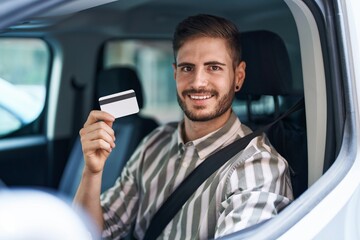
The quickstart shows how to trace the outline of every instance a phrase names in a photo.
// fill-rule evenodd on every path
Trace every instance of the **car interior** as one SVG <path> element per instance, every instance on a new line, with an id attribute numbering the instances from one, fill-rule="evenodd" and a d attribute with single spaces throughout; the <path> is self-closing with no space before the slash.
<path id="1" fill-rule="evenodd" d="M 341 101 L 336 109 L 331 107 L 333 103 L 328 93 L 332 88 L 325 76 L 329 76 L 330 67 L 326 58 L 327 50 L 322 47 L 322 32 L 318 33 L 314 16 L 307 11 L 305 2 L 298 0 L 231 0 L 224 2 L 202 0 L 198 1 L 138 0 L 133 1 L 117 0 L 105 0 L 85 1 L 78 0 L 65 2 L 0 31 L 0 78 L 13 84 L 21 94 L 40 92 L 34 105 L 39 106 L 38 114 L 29 121 L 22 120 L 22 107 L 12 110 L 0 96 L 0 126 L 0 180 L 8 187 L 39 187 L 50 188 L 70 198 L 74 196 L 81 177 L 83 161 L 79 132 L 91 109 L 99 109 L 98 99 L 102 96 L 134 88 L 141 111 L 139 113 L 116 120 L 114 126 L 117 148 L 111 154 L 105 168 L 102 190 L 109 188 L 120 174 L 122 168 L 142 139 L 160 124 L 182 120 L 181 110 L 177 105 L 175 84 L 172 67 L 173 59 L 171 40 L 175 25 L 187 16 L 204 13 L 222 16 L 234 21 L 241 32 L 242 58 L 247 63 L 245 83 L 233 102 L 233 109 L 242 123 L 255 130 L 270 123 L 301 99 L 305 98 L 305 108 L 287 117 L 271 128 L 267 133 L 272 144 L 287 160 L 289 164 L 295 198 L 293 205 L 299 207 L 306 199 L 306 192 L 332 165 L 340 149 L 343 126 L 343 115 L 335 113 L 343 108 Z M 26 46 L 32 46 L 31 58 L 35 62 L 30 64 L 21 53 L 27 51 Z M 24 100 L 25 109 L 35 109 Z M 2 93 L 4 99 L 12 97 L 9 91 L 7 97 Z M 15 49 L 22 57 L 16 58 Z M 38 75 L 32 76 L 31 71 L 36 71 Z M 29 88 L 31 84 L 41 87 Z"/>
<path id="2" fill-rule="evenodd" d="M 303 97 L 303 90 L 296 89 L 291 85 L 292 74 L 290 62 L 285 44 L 279 36 L 274 33 L 266 31 L 245 32 L 242 36 L 242 46 L 243 50 L 242 57 L 247 64 L 246 71 L 246 80 L 240 91 L 236 95 L 236 99 L 246 101 L 246 116 L 239 115 L 239 119 L 246 125 L 255 130 L 273 121 Z M 272 144 L 281 155 L 287 159 L 291 170 L 292 184 L 295 197 L 297 197 L 307 189 L 307 147 L 306 132 L 305 109 L 301 110 L 282 120 L 268 130 L 267 134 Z M 267 102 L 273 103 L 273 109 L 269 112 L 256 111 L 255 107 L 264 95 L 268 97 Z"/>
<path id="3" fill-rule="evenodd" d="M 153 118 L 143 116 L 138 113 L 121 118 L 114 122 L 113 128 L 115 132 L 116 139 L 115 144 L 122 147 L 116 148 L 110 155 L 105 166 L 102 183 L 102 191 L 111 187 L 119 176 L 124 165 L 142 139 L 159 125 Z M 98 99 L 103 96 L 131 89 L 135 90 L 138 104 L 141 111 L 143 104 L 142 87 L 137 74 L 133 68 L 125 67 L 117 67 L 104 70 L 100 72 L 96 83 L 94 103 L 94 109 L 99 109 Z M 59 191 L 69 196 L 74 197 L 81 178 L 84 163 L 80 138 L 78 136 L 74 144 L 60 181 L 59 187 Z"/>

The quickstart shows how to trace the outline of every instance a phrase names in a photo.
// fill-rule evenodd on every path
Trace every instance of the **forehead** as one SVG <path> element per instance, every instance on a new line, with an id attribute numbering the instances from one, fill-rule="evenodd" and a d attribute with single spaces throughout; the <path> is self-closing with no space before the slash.
<path id="1" fill-rule="evenodd" d="M 181 62 L 206 61 L 231 61 L 231 55 L 226 40 L 221 38 L 200 37 L 196 37 L 185 41 L 183 45 L 179 49 L 176 57 L 177 63 Z"/>

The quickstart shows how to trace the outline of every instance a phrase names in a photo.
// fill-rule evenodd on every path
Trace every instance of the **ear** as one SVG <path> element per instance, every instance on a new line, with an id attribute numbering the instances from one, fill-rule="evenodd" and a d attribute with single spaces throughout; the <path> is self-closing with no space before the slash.
<path id="1" fill-rule="evenodd" d="M 241 91 L 240 90 L 243 84 L 245 79 L 246 73 L 245 68 L 246 70 L 246 63 L 243 61 L 242 60 L 236 68 L 235 71 L 235 92 Z"/>

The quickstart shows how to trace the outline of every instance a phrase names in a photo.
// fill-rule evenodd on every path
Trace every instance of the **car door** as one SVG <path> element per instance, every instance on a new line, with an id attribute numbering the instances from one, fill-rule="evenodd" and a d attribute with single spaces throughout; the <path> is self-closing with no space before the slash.
<path id="1" fill-rule="evenodd" d="M 51 50 L 46 43 L 42 39 L 30 38 L 6 38 L 6 32 L 10 29 L 4 31 L 0 40 L 0 77 L 0 126 L 0 179 L 5 185 L 12 186 L 52 186 L 51 164 L 52 160 L 48 150 L 52 144 L 46 133 L 46 121 L 47 93 L 50 73 L 51 59 Z M 23 20 L 32 15 L 36 14 L 63 3 L 66 1 L 55 0 L 53 1 L 4 1 L 0 2 L 0 28 L 5 29 L 6 27 Z"/>

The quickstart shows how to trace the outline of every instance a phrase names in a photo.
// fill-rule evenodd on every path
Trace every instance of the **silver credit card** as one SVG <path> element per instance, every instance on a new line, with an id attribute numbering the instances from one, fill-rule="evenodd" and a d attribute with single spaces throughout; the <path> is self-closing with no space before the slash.
<path id="1" fill-rule="evenodd" d="M 129 115 L 134 114 L 139 112 L 139 109 L 136 97 L 134 90 L 127 90 L 129 91 L 125 91 L 105 96 L 99 98 L 99 102 L 101 110 L 107 112 L 112 115 L 116 118 L 123 117 Z"/>

